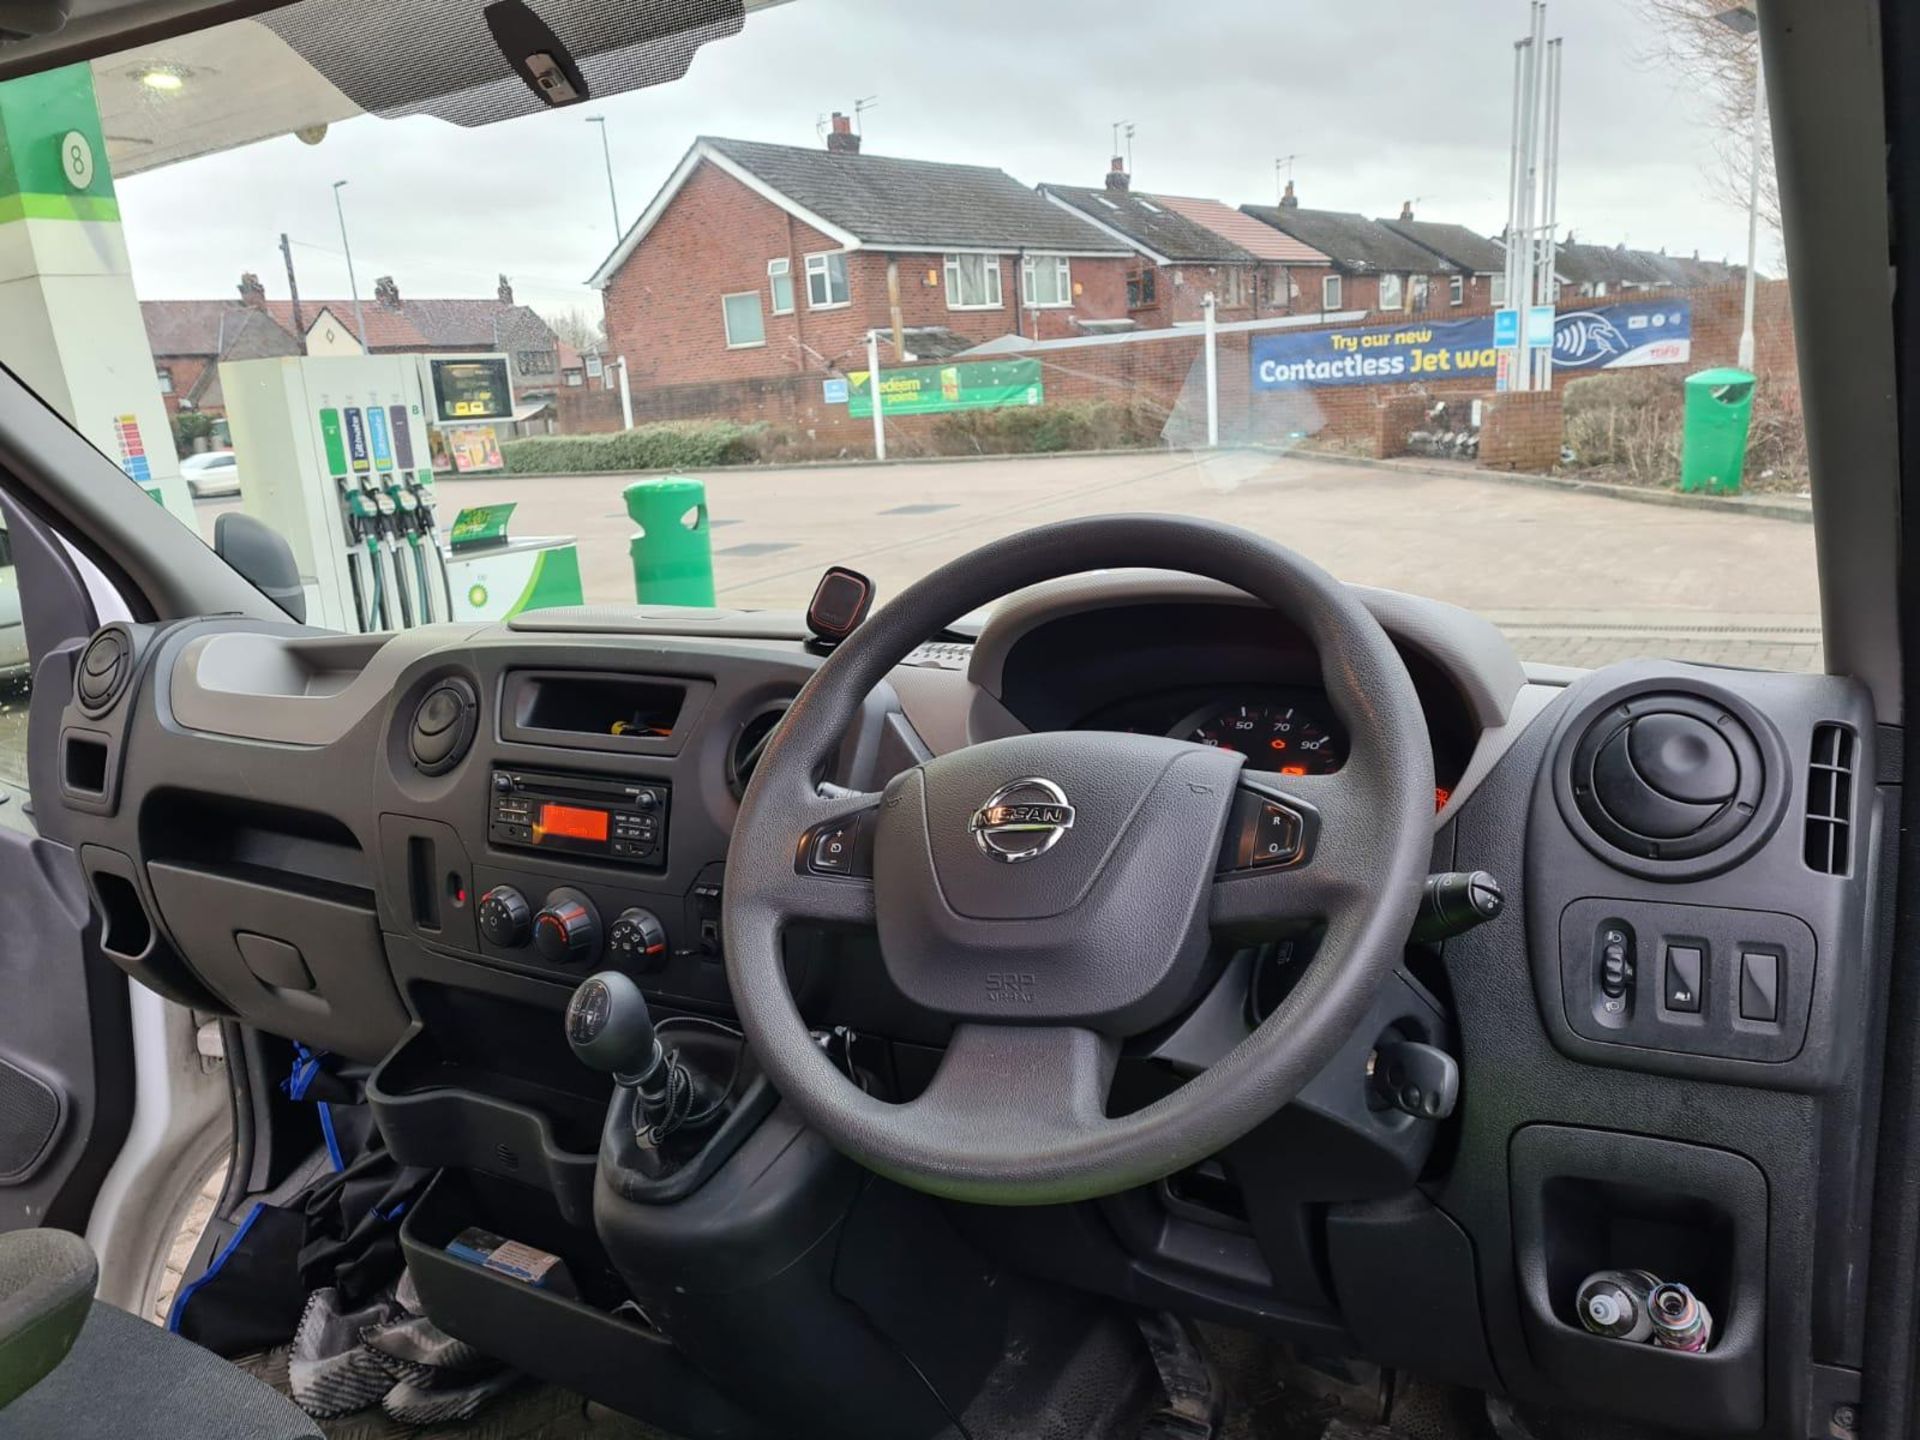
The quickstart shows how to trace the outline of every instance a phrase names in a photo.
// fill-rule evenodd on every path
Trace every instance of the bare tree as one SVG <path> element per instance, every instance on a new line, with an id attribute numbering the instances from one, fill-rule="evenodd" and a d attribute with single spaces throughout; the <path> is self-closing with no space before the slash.
<path id="1" fill-rule="evenodd" d="M 604 348 L 605 338 L 602 321 L 591 317 L 578 306 L 542 317 L 559 339 L 583 353 Z"/>
<path id="2" fill-rule="evenodd" d="M 1709 194 L 1744 212 L 1748 206 L 1752 154 L 1751 131 L 1755 93 L 1755 66 L 1760 54 L 1758 35 L 1742 32 L 1719 17 L 1742 8 L 1736 0 L 1637 0 L 1652 37 L 1642 58 L 1663 72 L 1675 76 L 1701 96 L 1716 127 L 1719 161 L 1707 175 Z M 1761 221 L 1777 240 L 1780 233 L 1780 205 L 1770 126 L 1763 115 L 1759 153 Z"/>

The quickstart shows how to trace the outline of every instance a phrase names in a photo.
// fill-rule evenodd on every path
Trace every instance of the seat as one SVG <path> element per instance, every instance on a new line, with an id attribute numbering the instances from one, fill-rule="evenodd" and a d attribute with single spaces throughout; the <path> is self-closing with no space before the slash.
<path id="1" fill-rule="evenodd" d="M 109 1435 L 122 1440 L 323 1440 L 318 1425 L 278 1392 L 205 1349 L 91 1297 L 98 1269 L 90 1251 L 79 1237 L 56 1231 L 26 1231 L 0 1235 L 0 1440 L 58 1440 Z"/>

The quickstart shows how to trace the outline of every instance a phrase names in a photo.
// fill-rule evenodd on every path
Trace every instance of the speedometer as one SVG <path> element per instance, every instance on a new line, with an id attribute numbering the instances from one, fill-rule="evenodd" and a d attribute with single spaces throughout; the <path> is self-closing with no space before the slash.
<path id="1" fill-rule="evenodd" d="M 1250 768 L 1296 775 L 1331 773 L 1340 769 L 1347 757 L 1346 735 L 1323 697 L 1303 695 L 1294 697 L 1230 702 L 1195 713 L 1176 731 L 1174 736 L 1197 743 L 1234 749 L 1246 756 Z"/>

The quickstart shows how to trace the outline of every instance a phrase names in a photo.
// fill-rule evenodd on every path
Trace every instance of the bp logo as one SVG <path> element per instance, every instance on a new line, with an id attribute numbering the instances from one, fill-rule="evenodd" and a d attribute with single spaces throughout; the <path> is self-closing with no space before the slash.
<path id="1" fill-rule="evenodd" d="M 470 587 L 467 596 L 470 606 L 477 610 L 482 608 L 487 604 L 489 593 L 484 584 L 476 583 Z"/>

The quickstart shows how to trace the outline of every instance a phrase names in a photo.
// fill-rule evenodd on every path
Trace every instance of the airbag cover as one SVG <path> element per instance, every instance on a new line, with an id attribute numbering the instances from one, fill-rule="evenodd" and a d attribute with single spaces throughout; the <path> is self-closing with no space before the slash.
<path id="1" fill-rule="evenodd" d="M 1207 950 L 1206 901 L 1242 759 L 1236 752 L 1149 736 L 1081 732 L 1019 736 L 970 747 L 931 761 L 894 781 L 881 807 L 874 861 L 878 933 L 889 973 L 908 998 L 959 1017 L 1081 1023 L 1119 1033 L 1155 1023 L 1181 1001 Z M 1064 797 L 1064 807 L 1045 803 L 1045 793 L 1018 783 L 1045 779 Z M 979 829 L 996 822 L 1042 828 L 994 835 L 984 844 Z M 1009 794 L 1016 810 L 996 812 L 990 802 Z"/>

